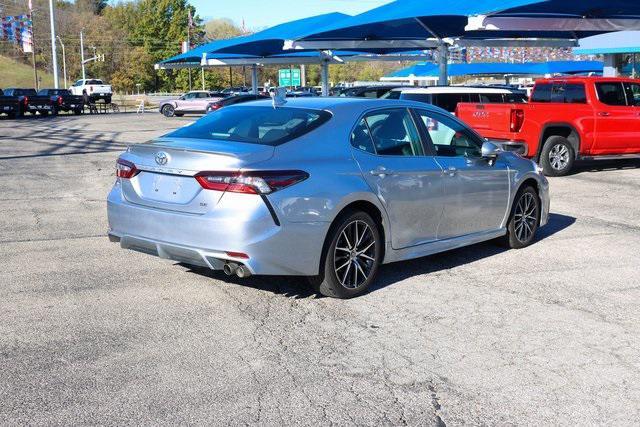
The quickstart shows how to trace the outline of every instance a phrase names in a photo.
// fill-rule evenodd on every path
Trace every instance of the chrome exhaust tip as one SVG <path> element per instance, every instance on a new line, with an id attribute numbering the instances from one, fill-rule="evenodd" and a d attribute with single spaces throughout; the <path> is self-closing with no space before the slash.
<path id="1" fill-rule="evenodd" d="M 223 267 L 223 271 L 226 275 L 230 276 L 237 272 L 238 267 L 238 264 L 234 263 L 225 263 Z"/>
<path id="2" fill-rule="evenodd" d="M 237 277 L 242 278 L 246 278 L 251 276 L 251 273 L 247 267 L 243 265 L 241 265 L 235 270 Z"/>

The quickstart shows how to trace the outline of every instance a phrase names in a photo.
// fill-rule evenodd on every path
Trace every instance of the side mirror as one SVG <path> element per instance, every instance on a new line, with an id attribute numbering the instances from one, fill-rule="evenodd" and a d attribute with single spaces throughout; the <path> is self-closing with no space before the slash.
<path id="1" fill-rule="evenodd" d="M 496 144 L 488 141 L 485 141 L 482 146 L 481 151 L 481 155 L 483 158 L 492 160 L 497 158 L 500 153 L 504 150 Z"/>

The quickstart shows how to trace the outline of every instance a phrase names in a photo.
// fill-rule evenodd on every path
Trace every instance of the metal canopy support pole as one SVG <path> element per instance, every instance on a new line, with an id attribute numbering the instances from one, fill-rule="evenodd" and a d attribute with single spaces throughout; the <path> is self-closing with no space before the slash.
<path id="1" fill-rule="evenodd" d="M 205 82 L 204 67 L 201 67 L 201 73 L 202 87 L 203 92 L 205 89 Z"/>
<path id="2" fill-rule="evenodd" d="M 53 0 L 49 0 L 50 14 L 51 41 L 52 57 L 52 63 L 54 83 L 54 86 L 57 90 L 59 87 L 58 67 L 57 60 L 56 43 L 55 28 L 55 13 L 54 2 Z"/>
<path id="3" fill-rule="evenodd" d="M 63 72 L 64 84 L 66 90 L 68 87 L 67 80 L 66 63 L 65 46 L 62 41 L 62 39 L 58 36 L 56 36 L 60 43 L 62 50 L 63 68 Z"/>
<path id="4" fill-rule="evenodd" d="M 256 64 L 252 64 L 251 72 L 251 76 L 252 92 L 255 95 L 259 94 L 258 93 L 258 67 Z"/>
<path id="5" fill-rule="evenodd" d="M 323 60 L 321 66 L 321 80 L 322 92 L 322 96 L 326 97 L 329 96 L 329 64 L 328 60 Z"/>
<path id="6" fill-rule="evenodd" d="M 616 54 L 604 54 L 604 62 L 603 77 L 618 77 L 617 59 L 618 59 Z"/>
<path id="7" fill-rule="evenodd" d="M 449 52 L 447 43 L 442 42 L 438 48 L 439 68 L 439 85 L 444 86 L 448 86 L 448 62 Z"/>

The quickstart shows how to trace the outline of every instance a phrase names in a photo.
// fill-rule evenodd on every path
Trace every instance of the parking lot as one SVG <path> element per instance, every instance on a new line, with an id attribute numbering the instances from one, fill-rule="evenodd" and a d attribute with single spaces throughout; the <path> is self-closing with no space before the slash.
<path id="1" fill-rule="evenodd" d="M 640 413 L 640 161 L 581 164 L 572 176 L 551 179 L 552 217 L 535 245 L 520 251 L 506 251 L 491 242 L 412 261 L 383 266 L 376 289 L 362 297 L 346 301 L 315 297 L 300 279 L 258 276 L 242 280 L 121 249 L 106 238 L 106 195 L 114 180 L 114 160 L 127 144 L 145 141 L 194 120 L 190 117 L 167 119 L 158 114 L 119 114 L 0 122 L 0 424 L 263 424 L 490 425 L 535 424 L 543 425 L 638 424 Z"/>

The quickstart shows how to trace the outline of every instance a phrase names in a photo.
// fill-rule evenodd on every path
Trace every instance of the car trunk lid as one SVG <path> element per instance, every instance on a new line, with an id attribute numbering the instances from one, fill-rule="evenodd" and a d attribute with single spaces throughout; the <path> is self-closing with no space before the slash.
<path id="1" fill-rule="evenodd" d="M 223 192 L 211 190 L 204 190 L 194 177 L 197 173 L 205 171 L 237 171 L 250 165 L 270 159 L 274 152 L 274 147 L 256 144 L 251 144 L 217 140 L 196 140 L 177 138 L 163 138 L 150 143 L 131 146 L 122 158 L 134 164 L 139 173 L 131 179 L 121 181 L 124 197 L 132 203 L 154 208 L 197 214 L 204 214 L 215 208 Z"/>

